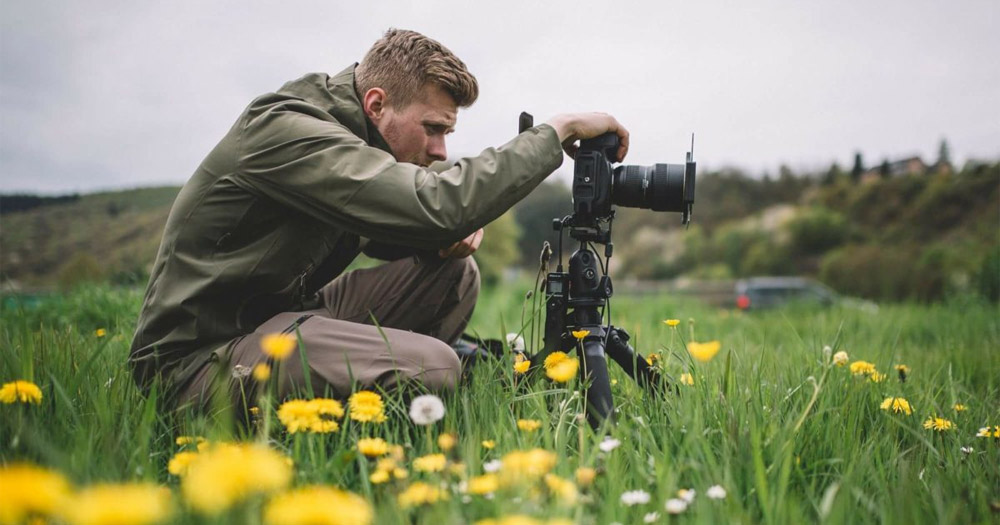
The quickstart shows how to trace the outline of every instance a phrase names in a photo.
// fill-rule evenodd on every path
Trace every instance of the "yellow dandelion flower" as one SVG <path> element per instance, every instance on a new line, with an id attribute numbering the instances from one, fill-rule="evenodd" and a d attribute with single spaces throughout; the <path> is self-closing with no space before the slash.
<path id="1" fill-rule="evenodd" d="M 905 382 L 911 371 L 910 367 L 904 364 L 897 364 L 894 368 L 897 372 L 901 382 Z"/>
<path id="2" fill-rule="evenodd" d="M 176 445 L 181 447 L 193 444 L 200 445 L 206 442 L 206 438 L 199 436 L 183 436 L 178 436 L 175 440 Z"/>
<path id="3" fill-rule="evenodd" d="M 954 425 L 952 421 L 934 416 L 930 416 L 927 420 L 924 421 L 923 426 L 926 429 L 931 429 L 939 432 L 954 429 Z"/>
<path id="4" fill-rule="evenodd" d="M 292 476 L 292 465 L 288 458 L 269 448 L 250 444 L 224 444 L 217 444 L 199 455 L 189 466 L 181 482 L 181 493 L 188 504 L 198 512 L 214 515 L 255 494 L 270 493 L 283 489 L 290 483 Z"/>
<path id="5" fill-rule="evenodd" d="M 467 491 L 472 494 L 479 495 L 484 495 L 496 492 L 499 488 L 499 479 L 497 475 L 490 473 L 473 477 L 468 480 Z"/>
<path id="6" fill-rule="evenodd" d="M 388 482 L 390 479 L 390 471 L 386 470 L 375 470 L 369 477 L 369 481 L 373 484 L 380 484 Z"/>
<path id="7" fill-rule="evenodd" d="M 372 523 L 374 516 L 373 508 L 363 497 L 350 492 L 327 486 L 307 486 L 275 496 L 266 506 L 263 513 L 264 521 L 267 525 L 366 525 Z"/>
<path id="8" fill-rule="evenodd" d="M 197 452 L 183 451 L 175 454 L 168 463 L 168 472 L 175 476 L 183 476 L 186 472 L 191 462 L 197 458 L 198 454 Z"/>
<path id="9" fill-rule="evenodd" d="M 363 390 L 356 392 L 350 396 L 348 403 L 350 411 L 350 418 L 355 421 L 364 422 L 381 423 L 385 421 L 384 406 L 381 396 L 377 393 Z"/>
<path id="10" fill-rule="evenodd" d="M 447 469 L 449 473 L 457 477 L 465 478 L 467 473 L 465 463 L 461 462 L 455 462 L 448 465 Z"/>
<path id="11" fill-rule="evenodd" d="M 432 504 L 442 500 L 446 500 L 448 496 L 444 490 L 426 483 L 420 482 L 415 482 L 405 489 L 397 498 L 399 505 L 405 508 L 427 504 Z"/>
<path id="12" fill-rule="evenodd" d="M 288 357 L 297 346 L 297 337 L 291 334 L 275 333 L 263 336 L 260 343 L 263 353 L 270 357 L 278 360 L 282 360 Z"/>
<path id="13" fill-rule="evenodd" d="M 833 363 L 837 366 L 844 366 L 848 364 L 849 358 L 847 351 L 838 351 L 833 355 L 832 359 Z"/>
<path id="14" fill-rule="evenodd" d="M 531 361 L 522 353 L 515 354 L 514 371 L 519 374 L 524 374 L 529 370 L 531 365 Z"/>
<path id="15" fill-rule="evenodd" d="M 94 333 L 95 337 L 100 338 L 104 338 L 107 334 L 106 329 L 102 328 L 97 328 Z"/>
<path id="16" fill-rule="evenodd" d="M 686 385 L 690 386 L 694 384 L 693 377 L 691 373 L 682 373 L 679 378 L 680 383 Z"/>
<path id="17" fill-rule="evenodd" d="M 99 484 L 88 487 L 79 492 L 65 508 L 65 519 L 73 525 L 95 525 L 128 524 L 140 525 L 161 522 L 171 514 L 171 494 L 168 488 L 149 483 L 134 483 L 130 484 Z"/>
<path id="18" fill-rule="evenodd" d="M 597 473 L 596 469 L 589 467 L 578 467 L 575 472 L 575 478 L 578 485 L 582 487 L 591 485 L 596 477 Z"/>
<path id="19" fill-rule="evenodd" d="M 588 330 L 581 330 L 577 331 L 573 331 L 571 332 L 572 336 L 578 340 L 582 340 L 587 337 L 590 333 L 590 331 Z"/>
<path id="20" fill-rule="evenodd" d="M 887 397 L 880 406 L 881 410 L 890 411 L 894 413 L 904 413 L 908 416 L 912 414 L 912 410 L 910 405 L 906 399 L 899 397 Z"/>
<path id="21" fill-rule="evenodd" d="M 680 324 L 680 320 L 676 319 L 668 319 L 663 321 L 667 326 L 671 327 L 675 327 L 679 325 Z"/>
<path id="22" fill-rule="evenodd" d="M 456 442 L 457 444 L 457 439 L 455 435 L 450 433 L 441 433 L 437 439 L 437 443 L 440 449 L 444 451 L 448 451 L 455 447 Z"/>
<path id="23" fill-rule="evenodd" d="M 849 368 L 850 372 L 854 375 L 869 375 L 874 372 L 876 372 L 875 365 L 872 363 L 861 360 L 859 360 L 850 364 Z"/>
<path id="24" fill-rule="evenodd" d="M 576 486 L 573 482 L 550 473 L 544 475 L 544 482 L 550 493 L 552 494 L 562 502 L 567 504 L 571 504 L 575 503 L 578 497 L 578 491 Z"/>
<path id="25" fill-rule="evenodd" d="M 344 410 L 339 401 L 325 398 L 318 398 L 311 400 L 288 400 L 280 406 L 277 413 L 279 421 L 284 425 L 289 433 L 305 432 L 322 433 L 335 432 L 339 430 L 339 425 L 336 420 L 344 416 Z"/>
<path id="26" fill-rule="evenodd" d="M 654 364 L 660 360 L 660 358 L 659 354 L 653 353 L 654 354 L 650 354 L 646 357 L 646 361 L 649 366 L 654 366 Z"/>
<path id="27" fill-rule="evenodd" d="M 14 380 L 16 381 L 5 383 L 0 389 L 0 402 L 7 404 L 12 404 L 17 402 L 26 404 L 29 403 L 40 404 L 42 399 L 42 391 L 35 383 L 23 380 Z"/>
<path id="28" fill-rule="evenodd" d="M 517 422 L 517 427 L 521 430 L 527 432 L 533 432 L 537 430 L 541 427 L 541 421 L 532 419 L 519 419 Z"/>
<path id="29" fill-rule="evenodd" d="M 576 377 L 579 367 L 579 360 L 576 358 L 571 358 L 564 352 L 552 352 L 548 357 L 546 357 L 544 364 L 547 376 L 554 381 L 561 383 L 567 382 Z"/>
<path id="30" fill-rule="evenodd" d="M 21 523 L 27 520 L 29 516 L 51 516 L 64 508 L 67 500 L 71 494 L 70 485 L 60 473 L 26 463 L 14 463 L 0 466 L 0 523 Z"/>
<path id="31" fill-rule="evenodd" d="M 708 362 L 718 353 L 721 347 L 721 343 L 718 341 L 711 341 L 704 343 L 700 343 L 692 341 L 687 343 L 687 348 L 692 357 L 701 362 Z"/>
<path id="32" fill-rule="evenodd" d="M 962 404 L 954 404 L 953 408 L 955 412 L 962 412 L 967 410 L 967 409 L 966 405 Z"/>
<path id="33" fill-rule="evenodd" d="M 357 444 L 357 448 L 360 453 L 367 457 L 378 457 L 386 454 L 389 450 L 389 444 L 384 440 L 380 438 L 363 438 L 358 440 Z"/>
<path id="34" fill-rule="evenodd" d="M 553 469 L 557 462 L 557 456 L 554 452 L 537 448 L 525 451 L 513 451 L 501 457 L 501 467 L 498 474 L 502 486 L 510 486 L 519 484 L 523 481 L 538 480 Z"/>
<path id="35" fill-rule="evenodd" d="M 495 448 L 496 444 L 494 440 L 483 440 L 481 443 L 482 447 L 488 450 L 491 450 Z"/>
<path id="36" fill-rule="evenodd" d="M 874 370 L 869 376 L 869 381 L 876 383 L 880 383 L 886 379 L 886 374 L 880 373 Z"/>
<path id="37" fill-rule="evenodd" d="M 988 425 L 979 429 L 976 435 L 978 437 L 989 437 L 1000 438 L 1000 426 L 993 426 L 991 431 L 991 427 Z"/>
<path id="38" fill-rule="evenodd" d="M 439 472 L 443 471 L 447 463 L 447 460 L 444 454 L 437 453 L 439 454 L 430 454 L 416 458 L 413 462 L 413 468 L 418 471 L 425 472 Z"/>
<path id="39" fill-rule="evenodd" d="M 271 368 L 268 364 L 264 363 L 259 363 L 254 366 L 252 374 L 256 381 L 261 382 L 266 382 L 270 378 L 271 372 Z"/>

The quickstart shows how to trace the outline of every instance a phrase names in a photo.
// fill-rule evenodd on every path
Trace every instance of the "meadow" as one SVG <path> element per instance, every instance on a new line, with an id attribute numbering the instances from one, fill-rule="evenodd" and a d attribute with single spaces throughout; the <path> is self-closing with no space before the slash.
<path id="1" fill-rule="evenodd" d="M 614 297 L 611 312 L 614 323 L 631 331 L 634 345 L 673 378 L 678 392 L 652 397 L 612 366 L 618 423 L 594 433 L 583 420 L 579 381 L 556 383 L 543 376 L 528 380 L 515 373 L 512 358 L 477 364 L 455 393 L 443 396 L 444 417 L 424 426 L 411 421 L 409 401 L 398 392 L 379 392 L 382 405 L 342 399 L 314 426 L 292 433 L 277 415 L 279 401 L 265 398 L 251 428 L 242 430 L 223 417 L 211 419 L 164 411 L 135 388 L 125 362 L 142 291 L 90 285 L 63 295 L 4 302 L 0 332 L 0 385 L 22 379 L 37 385 L 39 396 L 0 405 L 0 522 L 37 518 L 74 523 L 622 523 L 995 523 L 1000 516 L 1000 427 L 1000 346 L 998 305 L 963 295 L 937 304 L 883 304 L 876 313 L 855 309 L 795 307 L 745 314 L 669 297 Z M 531 317 L 528 283 L 484 290 L 469 331 L 494 339 L 520 330 Z M 686 348 L 689 341 L 720 341 L 719 353 L 696 360 Z"/>

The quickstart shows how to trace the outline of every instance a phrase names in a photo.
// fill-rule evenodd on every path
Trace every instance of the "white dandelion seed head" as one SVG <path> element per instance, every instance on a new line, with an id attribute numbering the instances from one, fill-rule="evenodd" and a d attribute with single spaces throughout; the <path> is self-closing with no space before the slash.
<path id="1" fill-rule="evenodd" d="M 617 439 L 606 436 L 599 445 L 600 450 L 607 453 L 612 451 L 618 447 L 622 443 Z"/>
<path id="2" fill-rule="evenodd" d="M 685 511 L 688 505 L 688 503 L 682 499 L 673 498 L 666 501 L 665 504 L 665 510 L 670 514 L 679 514 Z"/>
<path id="3" fill-rule="evenodd" d="M 411 420 L 418 425 L 430 425 L 443 418 L 445 412 L 445 408 L 441 399 L 434 395 L 428 394 L 416 397 L 412 400 L 409 413 Z"/>
<path id="4" fill-rule="evenodd" d="M 484 472 L 493 473 L 499 471 L 502 466 L 502 461 L 495 459 L 488 462 L 484 463 L 483 468 Z"/>
<path id="5" fill-rule="evenodd" d="M 252 373 L 252 369 L 244 365 L 238 364 L 233 367 L 231 374 L 234 379 L 240 379 L 248 377 Z"/>
<path id="6" fill-rule="evenodd" d="M 706 490 L 706 496 L 711 499 L 724 499 L 726 496 L 726 490 L 722 486 L 718 485 L 714 485 Z"/>
<path id="7" fill-rule="evenodd" d="M 508 333 L 506 336 L 506 341 L 508 345 L 513 352 L 525 352 L 526 348 L 525 342 L 524 338 L 520 335 L 516 333 Z"/>
<path id="8" fill-rule="evenodd" d="M 647 504 L 650 500 L 650 495 L 646 492 L 642 490 L 626 491 L 621 496 L 621 501 L 624 505 L 629 506 L 640 504 Z"/>
<path id="9" fill-rule="evenodd" d="M 657 512 L 651 512 L 646 514 L 645 514 L 643 519 L 644 523 L 653 523 L 657 521 L 661 515 Z"/>

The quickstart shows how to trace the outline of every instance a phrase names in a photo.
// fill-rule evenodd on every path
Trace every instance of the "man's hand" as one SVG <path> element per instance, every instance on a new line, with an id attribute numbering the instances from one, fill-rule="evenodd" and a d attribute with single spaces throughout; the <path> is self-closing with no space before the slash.
<path id="1" fill-rule="evenodd" d="M 484 233 L 484 229 L 479 229 L 461 241 L 457 242 L 449 247 L 438 251 L 441 258 L 462 258 L 467 257 L 477 250 L 482 240 Z"/>
<path id="2" fill-rule="evenodd" d="M 578 113 L 576 114 L 563 114 L 555 116 L 547 122 L 555 129 L 564 149 L 570 156 L 574 156 L 578 148 L 575 141 L 596 137 L 608 132 L 613 132 L 618 135 L 620 142 L 616 160 L 619 162 L 623 161 L 627 153 L 629 144 L 629 133 L 613 116 L 603 113 Z"/>

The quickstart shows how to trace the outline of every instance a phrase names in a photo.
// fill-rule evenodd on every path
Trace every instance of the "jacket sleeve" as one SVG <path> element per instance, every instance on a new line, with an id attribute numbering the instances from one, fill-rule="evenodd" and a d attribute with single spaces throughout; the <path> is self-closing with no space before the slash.
<path id="1" fill-rule="evenodd" d="M 248 123 L 241 134 L 233 182 L 251 192 L 268 197 L 330 225 L 384 243 L 430 249 L 449 245 L 494 220 L 530 192 L 562 163 L 562 150 L 556 132 L 551 126 L 541 125 L 524 132 L 503 146 L 485 149 L 479 156 L 461 159 L 451 168 L 439 174 L 410 163 L 397 162 L 391 154 L 370 146 L 339 123 L 285 108 L 261 114 Z"/>

